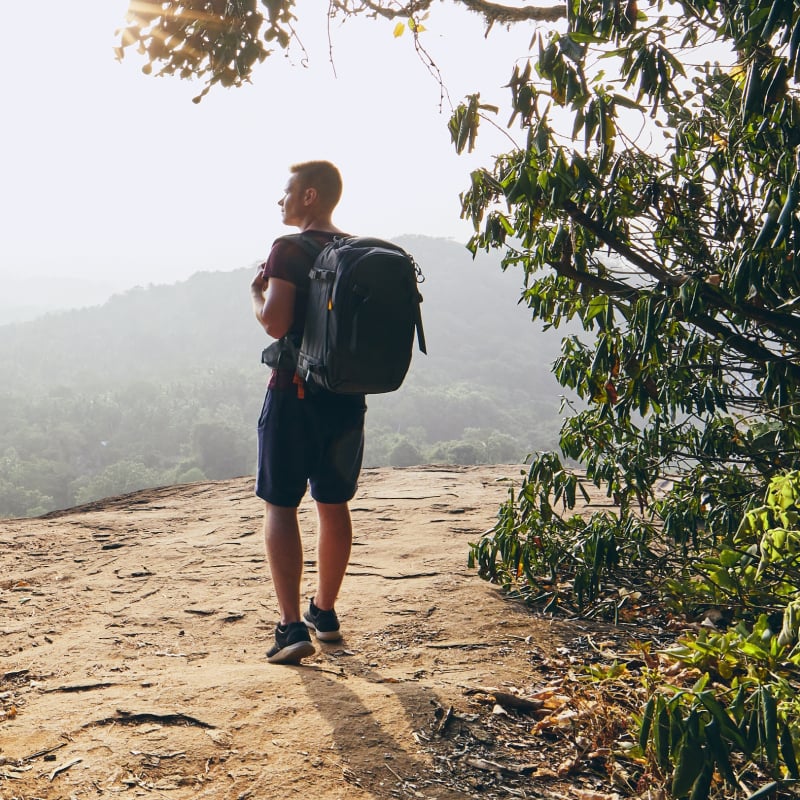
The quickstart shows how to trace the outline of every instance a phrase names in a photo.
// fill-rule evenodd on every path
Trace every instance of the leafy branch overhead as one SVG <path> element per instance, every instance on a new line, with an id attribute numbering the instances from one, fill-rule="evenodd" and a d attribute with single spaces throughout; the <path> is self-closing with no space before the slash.
<path id="1" fill-rule="evenodd" d="M 250 80 L 253 70 L 277 49 L 286 49 L 293 45 L 302 48 L 295 27 L 296 0 L 130 0 L 125 25 L 117 32 L 120 38 L 116 53 L 119 59 L 123 59 L 127 48 L 134 47 L 146 60 L 143 70 L 148 74 L 167 75 L 206 80 L 206 86 L 193 102 L 199 102 L 215 83 L 225 87 L 239 86 Z M 414 22 L 433 5 L 433 0 L 415 0 L 405 3 L 364 0 L 329 0 L 326 8 L 320 3 L 319 16 L 324 23 L 329 18 L 359 16 L 407 20 L 413 32 L 420 33 L 423 29 Z M 550 7 L 526 6 L 519 7 L 473 0 L 454 0 L 466 9 L 482 16 L 488 26 L 538 20 L 558 20 L 567 14 L 561 3 Z"/>

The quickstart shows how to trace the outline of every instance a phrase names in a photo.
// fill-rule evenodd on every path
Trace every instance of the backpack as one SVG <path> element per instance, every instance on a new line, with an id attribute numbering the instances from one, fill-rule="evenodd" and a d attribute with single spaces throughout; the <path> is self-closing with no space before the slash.
<path id="1" fill-rule="evenodd" d="M 420 308 L 422 297 L 416 286 L 424 279 L 412 256 L 395 244 L 375 238 L 355 237 L 339 237 L 322 247 L 313 237 L 297 234 L 288 236 L 316 258 L 311 271 L 308 303 L 302 340 L 299 344 L 286 336 L 265 351 L 262 360 L 270 366 L 295 367 L 297 375 L 311 388 L 318 387 L 340 394 L 369 394 L 390 392 L 399 388 L 410 366 L 415 331 L 420 352 L 427 353 Z M 266 357 L 269 350 L 280 353 L 280 359 Z"/>

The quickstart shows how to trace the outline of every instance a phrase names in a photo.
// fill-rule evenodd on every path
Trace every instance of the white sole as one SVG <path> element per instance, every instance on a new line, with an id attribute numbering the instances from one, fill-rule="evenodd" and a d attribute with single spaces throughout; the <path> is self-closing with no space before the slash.
<path id="1" fill-rule="evenodd" d="M 309 630 L 314 631 L 317 639 L 324 642 L 335 642 L 341 640 L 342 636 L 341 631 L 325 632 L 321 632 L 317 630 L 313 623 L 304 617 L 303 621 Z"/>
<path id="2" fill-rule="evenodd" d="M 310 656 L 315 653 L 315 648 L 311 642 L 301 641 L 285 647 L 280 650 L 272 656 L 267 658 L 267 662 L 275 664 L 298 664 L 302 658 Z"/>

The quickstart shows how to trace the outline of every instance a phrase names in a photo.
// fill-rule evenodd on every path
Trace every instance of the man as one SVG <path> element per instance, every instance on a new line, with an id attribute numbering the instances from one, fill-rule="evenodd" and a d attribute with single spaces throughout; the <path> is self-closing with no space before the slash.
<path id="1" fill-rule="evenodd" d="M 258 454 L 256 494 L 266 502 L 264 526 L 265 546 L 281 618 L 275 630 L 275 644 L 267 653 L 268 662 L 295 664 L 314 653 L 309 630 L 313 630 L 320 641 L 337 641 L 342 635 L 334 607 L 349 560 L 352 540 L 352 527 L 348 503 L 355 493 L 363 455 L 365 402 L 363 395 L 336 395 L 320 389 L 309 390 L 298 377 L 290 355 L 287 363 L 282 359 L 272 371 L 258 427 Z M 293 237 L 275 240 L 268 258 L 250 284 L 256 318 L 270 337 L 298 345 L 303 335 L 309 287 L 309 272 L 315 258 Z M 293 226 L 321 246 L 345 234 L 333 224 L 332 215 L 343 190 L 339 170 L 328 161 L 314 161 L 293 165 L 280 205 L 284 224 Z M 303 557 L 297 510 L 308 486 L 318 514 L 317 589 L 301 618 L 300 597 Z"/>

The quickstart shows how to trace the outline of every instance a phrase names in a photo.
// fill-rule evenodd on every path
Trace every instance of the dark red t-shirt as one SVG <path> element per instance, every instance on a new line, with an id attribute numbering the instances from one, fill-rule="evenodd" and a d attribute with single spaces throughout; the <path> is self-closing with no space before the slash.
<path id="1" fill-rule="evenodd" d="M 289 333 L 302 334 L 305 322 L 310 281 L 309 273 L 315 259 L 302 245 L 290 239 L 279 239 L 274 242 L 267 260 L 262 266 L 263 273 L 266 278 L 275 278 L 288 281 L 296 287 L 293 321 Z M 303 233 L 312 236 L 322 247 L 341 234 L 310 230 Z"/>
<path id="2" fill-rule="evenodd" d="M 267 260 L 262 266 L 264 277 L 286 280 L 296 287 L 292 325 L 287 333 L 301 336 L 304 328 L 306 316 L 310 283 L 309 274 L 315 259 L 302 245 L 290 239 L 279 239 L 274 242 Z M 288 388 L 293 385 L 294 372 L 289 370 L 280 370 L 274 369 L 269 383 L 269 387 Z M 337 237 L 344 234 L 310 230 L 303 234 L 311 236 L 323 247 Z"/>

